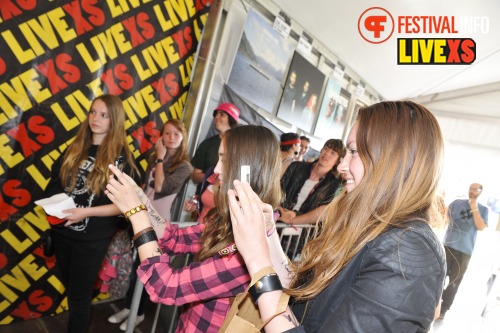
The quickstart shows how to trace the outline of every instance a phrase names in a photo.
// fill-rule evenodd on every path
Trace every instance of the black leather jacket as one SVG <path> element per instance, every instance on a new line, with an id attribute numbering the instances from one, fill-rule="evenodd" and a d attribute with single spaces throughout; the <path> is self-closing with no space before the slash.
<path id="1" fill-rule="evenodd" d="M 446 269 L 446 265 L 443 246 L 429 226 L 423 222 L 410 222 L 407 229 L 391 229 L 365 245 L 363 249 L 351 260 L 338 277 L 333 280 L 330 285 L 306 306 L 306 302 L 293 304 L 292 308 L 299 322 L 304 318 L 300 327 L 286 331 L 290 333 L 304 332 L 387 333 L 427 332 L 433 320 L 435 310 L 441 297 Z"/>
<path id="2" fill-rule="evenodd" d="M 281 179 L 281 187 L 285 194 L 285 199 L 282 205 L 283 208 L 289 209 L 293 209 L 297 201 L 298 195 L 305 182 L 310 176 L 313 167 L 316 162 L 293 162 L 287 169 Z M 301 206 L 298 212 L 300 214 L 306 213 L 316 208 L 321 205 L 325 205 L 331 202 L 336 192 L 340 185 L 340 180 L 336 177 L 332 171 L 327 174 L 315 187 Z"/>

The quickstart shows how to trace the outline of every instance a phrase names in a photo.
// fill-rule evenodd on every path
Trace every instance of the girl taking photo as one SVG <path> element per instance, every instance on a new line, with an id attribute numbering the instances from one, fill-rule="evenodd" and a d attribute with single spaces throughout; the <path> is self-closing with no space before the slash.
<path id="1" fill-rule="evenodd" d="M 150 217 L 154 221 L 158 216 L 132 179 L 110 165 L 111 169 L 118 179 L 110 178 L 106 193 L 111 200 L 129 217 L 134 231 L 134 242 L 142 262 L 138 270 L 138 274 L 153 302 L 182 306 L 176 332 L 218 332 L 230 306 L 230 298 L 244 291 L 250 280 L 246 267 L 234 244 L 227 192 L 235 179 L 241 179 L 241 166 L 245 165 L 250 166 L 250 183 L 260 197 L 270 204 L 265 214 L 272 220 L 272 207 L 277 207 L 281 199 L 279 176 L 281 164 L 279 157 L 279 144 L 273 133 L 265 127 L 249 125 L 234 127 L 226 132 L 219 147 L 219 160 L 214 172 L 219 173 L 220 190 L 215 192 L 215 209 L 209 212 L 205 219 L 206 223 L 180 229 L 175 225 L 168 223 L 162 238 L 158 242 L 151 228 Z M 181 269 L 173 269 L 170 260 L 172 254 L 195 254 L 194 262 Z M 269 233 L 273 233 L 274 223 L 271 223 Z"/>

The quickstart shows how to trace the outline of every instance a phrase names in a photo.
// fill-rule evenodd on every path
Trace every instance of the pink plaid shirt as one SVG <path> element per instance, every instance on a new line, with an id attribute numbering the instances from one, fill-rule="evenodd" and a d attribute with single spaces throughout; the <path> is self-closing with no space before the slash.
<path id="1" fill-rule="evenodd" d="M 137 271 L 139 277 L 153 302 L 178 306 L 187 305 L 180 309 L 180 316 L 176 332 L 218 332 L 229 309 L 229 299 L 244 291 L 250 282 L 250 278 L 241 255 L 237 252 L 232 255 L 223 257 L 217 255 L 201 262 L 194 262 L 181 269 L 173 269 L 170 265 L 170 256 L 176 254 L 197 253 L 200 249 L 199 239 L 206 225 L 200 224 L 185 228 L 180 228 L 176 225 L 169 224 L 159 242 L 160 247 L 165 254 L 150 258 L 143 261 Z"/>

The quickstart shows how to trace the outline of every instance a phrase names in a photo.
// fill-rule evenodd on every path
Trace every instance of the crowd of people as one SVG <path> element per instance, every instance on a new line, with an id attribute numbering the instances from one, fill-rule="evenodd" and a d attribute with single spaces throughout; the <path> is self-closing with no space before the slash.
<path id="1" fill-rule="evenodd" d="M 202 141 L 191 160 L 187 152 L 186 129 L 182 121 L 172 119 L 163 124 L 160 136 L 150 154 L 145 175 L 136 166 L 125 140 L 123 105 L 117 96 L 103 95 L 93 100 L 87 121 L 82 124 L 74 141 L 54 166 L 46 195 L 67 192 L 75 201 L 77 208 L 67 210 L 65 221 L 52 229 L 56 258 L 67 293 L 69 310 L 68 332 L 86 332 L 89 327 L 93 286 L 110 240 L 123 215 L 138 256 L 133 266 L 131 279 L 138 278 L 145 285 L 135 325 L 144 320 L 144 306 L 148 297 L 154 302 L 181 307 L 176 332 L 218 332 L 229 310 L 232 298 L 247 289 L 253 278 L 266 268 L 275 271 L 258 281 L 265 291 L 252 293 L 263 320 L 271 318 L 283 293 L 292 296 L 286 313 L 271 319 L 264 329 L 268 332 L 426 332 L 438 315 L 442 318 L 451 305 L 472 253 L 477 232 L 487 227 L 488 209 L 476 201 L 483 188 L 477 183 L 470 185 L 469 200 L 454 201 L 446 214 L 439 196 L 443 151 L 443 137 L 435 117 L 424 106 L 408 101 L 382 102 L 360 109 L 345 143 L 336 137 L 326 140 L 316 160 L 306 159 L 311 139 L 296 133 L 283 133 L 279 139 L 266 126 L 238 125 L 240 111 L 232 103 L 221 103 L 213 112 L 213 124 L 218 134 Z M 300 244 L 300 258 L 291 258 L 283 249 L 276 226 L 277 221 L 291 225 L 315 224 L 314 238 Z M 170 223 L 174 201 L 188 179 L 198 186 L 196 192 L 183 206 L 198 223 L 185 229 Z M 127 293 L 126 306 L 107 320 L 126 330 L 134 286 L 132 282 Z M 180 269 L 171 263 L 171 256 L 193 255 L 193 260 Z M 432 228 L 449 223 L 444 246 Z M 242 180 L 242 166 L 250 168 L 250 177 Z"/>

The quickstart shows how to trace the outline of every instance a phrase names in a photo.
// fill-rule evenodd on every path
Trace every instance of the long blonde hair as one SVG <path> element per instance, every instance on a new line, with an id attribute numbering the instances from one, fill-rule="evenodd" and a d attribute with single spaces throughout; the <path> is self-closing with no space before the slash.
<path id="1" fill-rule="evenodd" d="M 264 126 L 247 125 L 232 128 L 225 133 L 221 143 L 225 149 L 225 156 L 223 164 L 223 181 L 215 192 L 215 208 L 210 211 L 206 219 L 206 229 L 201 238 L 202 248 L 195 258 L 200 261 L 215 255 L 220 250 L 234 242 L 229 210 L 229 205 L 227 193 L 228 189 L 233 188 L 233 181 L 240 178 L 241 165 L 249 165 L 251 176 L 250 185 L 262 201 L 269 204 L 275 208 L 280 204 L 282 194 L 280 186 L 280 179 L 281 161 L 279 157 L 279 142 L 273 133 Z"/>
<path id="2" fill-rule="evenodd" d="M 172 163 L 167 172 L 173 172 L 178 166 L 180 164 L 184 162 L 189 162 L 189 156 L 187 150 L 187 133 L 186 128 L 184 124 L 181 120 L 175 119 L 169 119 L 164 125 L 161 132 L 161 137 L 157 140 L 162 140 L 165 130 L 167 123 L 175 127 L 182 134 L 183 138 L 180 145 L 172 157 Z M 150 171 L 155 165 L 155 161 L 157 158 L 156 150 L 154 148 L 148 161 L 149 169 Z"/>
<path id="3" fill-rule="evenodd" d="M 396 102 L 383 102 L 361 109 L 357 119 L 359 125 L 356 138 L 358 152 L 365 169 L 364 176 L 358 185 L 348 195 L 344 189 L 332 202 L 327 209 L 320 235 L 305 246 L 302 256 L 302 261 L 293 266 L 296 272 L 291 284 L 290 294 L 300 300 L 307 300 L 315 297 L 334 279 L 359 250 L 390 227 L 404 228 L 410 220 L 420 220 L 430 223 L 442 223 L 442 217 L 439 213 L 437 199 L 443 154 L 443 141 L 441 131 L 436 118 L 424 107 L 413 102 L 400 101 Z"/>
<path id="4" fill-rule="evenodd" d="M 121 101 L 117 96 L 105 94 L 95 98 L 91 105 L 91 109 L 96 100 L 101 100 L 106 106 L 110 120 L 110 129 L 102 142 L 99 146 L 95 160 L 95 165 L 87 177 L 87 189 L 89 193 L 94 193 L 99 196 L 103 191 L 109 179 L 110 173 L 108 165 L 114 163 L 115 158 L 124 154 L 127 162 L 132 168 L 132 173 L 139 173 L 126 142 L 126 135 L 124 126 L 125 120 L 125 111 Z M 60 172 L 60 177 L 64 185 L 69 187 L 70 192 L 75 188 L 79 168 L 83 161 L 87 160 L 89 147 L 92 145 L 92 133 L 89 124 L 89 117 L 85 122 L 81 124 L 73 142 L 66 150 Z"/>

